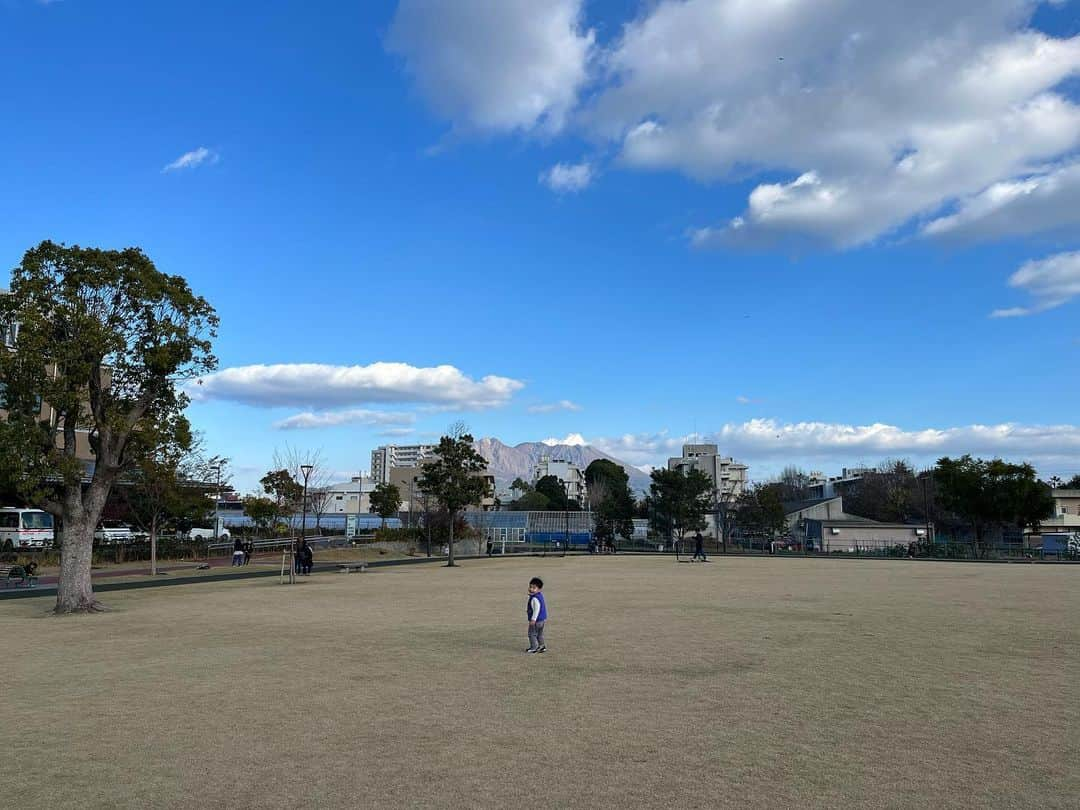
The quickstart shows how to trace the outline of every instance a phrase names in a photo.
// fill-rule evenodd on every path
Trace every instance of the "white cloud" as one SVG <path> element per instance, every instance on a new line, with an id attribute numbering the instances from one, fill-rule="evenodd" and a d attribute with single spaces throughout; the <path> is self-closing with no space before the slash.
<path id="1" fill-rule="evenodd" d="M 550 446 L 562 445 L 571 446 L 582 446 L 588 443 L 580 433 L 572 433 L 561 439 L 552 437 L 542 440 L 542 443 Z"/>
<path id="2" fill-rule="evenodd" d="M 196 401 L 225 400 L 266 407 L 292 406 L 322 409 L 370 403 L 421 403 L 450 408 L 478 409 L 502 406 L 525 384 L 511 378 L 489 375 L 475 381 L 451 365 L 421 368 L 402 363 L 379 362 L 364 366 L 339 366 L 323 364 L 294 364 L 256 365 L 228 368 L 203 377 L 187 387 L 188 393 Z"/>
<path id="3" fill-rule="evenodd" d="M 583 190 L 589 186 L 593 178 L 593 169 L 588 162 L 577 164 L 567 164 L 559 162 L 539 175 L 539 182 L 557 193 L 575 193 Z"/>
<path id="4" fill-rule="evenodd" d="M 360 409 L 350 409 L 346 410 L 322 412 L 305 412 L 293 415 L 275 423 L 274 427 L 281 429 L 307 429 L 333 427 L 348 424 L 379 425 L 393 425 L 412 424 L 415 420 L 415 416 L 408 413 L 398 413 Z"/>
<path id="5" fill-rule="evenodd" d="M 863 0 L 789 0 L 757 3 L 664 0 L 628 27 L 608 58 L 611 83 L 587 113 L 591 126 L 622 143 L 622 162 L 633 167 L 676 170 L 708 182 L 768 169 L 789 174 L 790 180 L 760 184 L 750 195 L 746 212 L 724 224 L 694 231 L 692 239 L 699 246 L 806 238 L 844 247 L 868 242 L 936 209 L 950 200 L 980 193 L 991 184 L 1015 177 L 1080 145 L 1080 109 L 1053 88 L 1080 69 L 1080 37 L 1055 39 L 1022 27 L 1033 5 L 1025 0 L 912 0 L 902 4 L 868 3 Z"/>
<path id="6" fill-rule="evenodd" d="M 591 438 L 587 443 L 620 459 L 640 467 L 665 464 L 668 457 L 679 455 L 683 444 L 691 441 L 717 443 L 720 451 L 752 465 L 765 468 L 789 462 L 800 463 L 831 462 L 835 464 L 874 463 L 892 457 L 916 457 L 931 460 L 943 455 L 970 453 L 985 456 L 994 455 L 1046 464 L 1074 461 L 1080 450 L 1080 425 L 1027 425 L 1011 423 L 940 428 L 906 429 L 886 424 L 852 425 L 818 422 L 785 423 L 770 419 L 753 419 L 745 422 L 726 424 L 713 433 L 693 436 L 672 436 L 667 431 L 625 434 L 620 436 Z"/>
<path id="7" fill-rule="evenodd" d="M 557 402 L 529 406 L 527 409 L 529 413 L 548 413 L 563 410 L 577 412 L 583 410 L 581 406 L 569 400 L 564 399 Z"/>
<path id="8" fill-rule="evenodd" d="M 751 191 L 744 212 L 690 232 L 698 247 L 805 240 L 841 247 L 861 245 L 927 220 L 941 220 L 926 232 L 957 231 L 989 199 L 1036 177 L 1041 191 L 1028 190 L 1024 216 L 1011 217 L 1008 232 L 1025 233 L 1075 225 L 1077 206 L 1055 207 L 1053 198 L 1074 199 L 1076 179 L 1044 167 L 1068 159 L 1080 145 L 1080 108 L 1060 87 L 1080 72 L 1080 36 L 1054 38 L 1028 25 L 1038 0 L 912 0 L 900 4 L 858 0 L 659 0 L 641 4 L 642 12 L 603 47 L 595 46 L 581 19 L 581 0 L 503 2 L 402 0 L 390 39 L 435 105 L 454 120 L 475 129 L 503 132 L 572 123 L 577 133 L 618 150 L 618 164 L 634 169 L 676 171 L 710 184 L 769 175 Z M 585 104 L 579 105 L 592 51 L 596 68 Z M 991 239 L 1000 233 L 988 223 L 970 233 Z"/>
<path id="9" fill-rule="evenodd" d="M 1029 307 L 1017 307 L 995 310 L 990 316 L 1001 318 L 1031 315 L 1057 307 L 1080 295 L 1080 251 L 1058 254 L 1045 259 L 1028 261 L 1009 278 L 1009 286 L 1027 291 L 1036 301 Z"/>
<path id="10" fill-rule="evenodd" d="M 162 169 L 163 173 L 185 169 L 189 169 L 194 168 L 205 163 L 215 164 L 219 159 L 219 155 L 215 152 L 204 147 L 199 147 L 196 149 L 185 153 Z"/>
<path id="11" fill-rule="evenodd" d="M 587 77 L 587 67 L 594 40 L 594 34 L 581 26 L 582 0 L 498 0 L 401 0 L 387 39 L 389 49 L 405 57 L 406 66 L 429 102 L 459 129 L 500 132 L 541 129 L 554 133 L 562 128 Z"/>
<path id="12" fill-rule="evenodd" d="M 956 212 L 930 221 L 922 229 L 923 235 L 963 240 L 974 240 L 1017 236 L 1040 231 L 1062 231 L 1080 226 L 1080 160 L 1026 177 L 995 183 L 983 191 L 962 201 Z"/>

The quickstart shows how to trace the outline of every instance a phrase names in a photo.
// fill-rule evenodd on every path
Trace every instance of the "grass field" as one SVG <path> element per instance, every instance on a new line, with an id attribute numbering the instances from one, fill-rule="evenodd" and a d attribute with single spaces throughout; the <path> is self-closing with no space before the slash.
<path id="1" fill-rule="evenodd" d="M 321 574 L 283 588 L 275 578 L 105 593 L 111 613 L 81 617 L 49 618 L 50 598 L 1 602 L 3 803 L 11 807 L 363 808 L 368 807 L 926 807 L 1076 808 L 1078 801 L 1080 567 L 904 562 L 742 559 L 690 565 L 663 558 L 606 557 L 470 561 L 455 570 L 432 565 L 398 566 L 359 575 Z M 523 655 L 525 586 L 531 575 L 543 576 L 550 613 L 547 654 Z"/>

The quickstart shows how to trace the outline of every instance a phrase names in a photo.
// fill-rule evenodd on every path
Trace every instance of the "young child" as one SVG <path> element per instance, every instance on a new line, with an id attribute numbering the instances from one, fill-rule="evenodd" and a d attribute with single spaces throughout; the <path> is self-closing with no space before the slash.
<path id="1" fill-rule="evenodd" d="M 542 591 L 543 583 L 540 578 L 534 577 L 529 581 L 527 608 L 529 647 L 525 652 L 530 653 L 542 653 L 547 651 L 544 641 L 544 629 L 547 617 L 546 605 Z"/>

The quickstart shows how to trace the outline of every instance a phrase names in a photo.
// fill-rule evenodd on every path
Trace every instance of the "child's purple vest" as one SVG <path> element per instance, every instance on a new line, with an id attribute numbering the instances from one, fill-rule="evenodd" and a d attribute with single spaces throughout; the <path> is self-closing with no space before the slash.
<path id="1" fill-rule="evenodd" d="M 538 591 L 536 594 L 530 594 L 526 604 L 526 612 L 527 618 L 531 618 L 529 607 L 532 599 L 535 598 L 539 600 L 539 614 L 535 621 L 546 621 L 547 617 L 546 604 L 544 598 L 543 593 Z"/>

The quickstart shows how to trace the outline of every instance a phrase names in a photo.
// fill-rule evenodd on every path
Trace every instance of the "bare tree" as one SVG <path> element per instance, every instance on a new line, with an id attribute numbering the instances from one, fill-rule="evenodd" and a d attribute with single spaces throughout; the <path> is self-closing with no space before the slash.
<path id="1" fill-rule="evenodd" d="M 331 494 L 329 487 L 332 482 L 333 472 L 329 467 L 321 449 L 305 450 L 285 443 L 284 448 L 275 448 L 273 456 L 273 469 L 287 471 L 295 481 L 303 483 L 304 478 L 301 467 L 311 465 L 311 471 L 308 476 L 307 491 L 308 508 L 315 516 L 317 535 L 321 530 L 321 514 L 329 501 Z"/>

